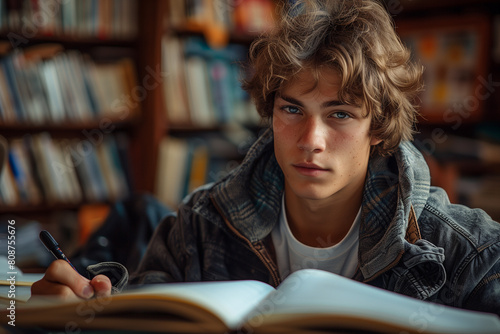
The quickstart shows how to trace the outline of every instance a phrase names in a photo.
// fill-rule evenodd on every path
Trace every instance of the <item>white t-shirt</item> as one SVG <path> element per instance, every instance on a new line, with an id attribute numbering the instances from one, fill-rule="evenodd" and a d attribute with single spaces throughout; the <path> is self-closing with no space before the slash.
<path id="1" fill-rule="evenodd" d="M 290 274 L 300 269 L 313 268 L 327 271 L 347 277 L 351 277 L 355 274 L 358 263 L 359 230 L 360 218 L 360 209 L 347 235 L 338 243 L 332 246 L 325 248 L 318 248 L 309 246 L 302 243 L 295 238 L 290 229 L 287 220 L 285 206 L 284 195 L 282 199 L 281 212 L 279 222 L 274 228 L 272 232 L 272 238 L 276 253 L 278 267 L 282 280 Z"/>

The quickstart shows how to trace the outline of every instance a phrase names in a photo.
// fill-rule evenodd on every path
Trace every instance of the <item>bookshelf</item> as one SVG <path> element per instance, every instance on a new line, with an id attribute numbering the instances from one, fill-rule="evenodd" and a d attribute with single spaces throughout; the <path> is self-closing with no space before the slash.
<path id="1" fill-rule="evenodd" d="M 422 105 L 418 128 L 419 133 L 415 142 L 429 159 L 433 184 L 446 189 L 452 201 L 483 208 L 496 219 L 500 219 L 500 212 L 484 200 L 492 196 L 491 188 L 486 186 L 482 196 L 476 190 L 489 183 L 497 185 L 500 166 L 490 153 L 470 155 L 450 156 L 448 147 L 462 147 L 464 140 L 477 152 L 487 151 L 500 152 L 497 145 L 500 141 L 497 134 L 500 127 L 498 105 L 500 94 L 497 88 L 483 82 L 500 82 L 500 57 L 494 58 L 500 48 L 500 6 L 498 1 L 490 0 L 473 1 L 469 0 L 434 2 L 436 1 L 385 0 L 386 7 L 394 18 L 397 30 L 409 46 L 424 34 L 433 35 L 436 43 L 446 45 L 443 51 L 453 57 L 440 64 L 427 61 L 425 79 L 429 95 L 420 97 Z M 186 48 L 186 40 L 192 42 L 193 37 L 204 40 L 208 45 L 219 49 L 225 46 L 221 41 L 230 44 L 234 42 L 245 49 L 259 32 L 241 29 L 241 16 L 238 24 L 225 22 L 226 30 L 207 27 L 214 23 L 210 13 L 203 17 L 203 8 L 183 8 L 184 1 L 174 2 L 175 7 L 170 9 L 162 43 L 169 44 L 171 67 L 178 70 L 185 59 L 189 58 L 189 51 L 179 52 L 179 48 Z M 200 137 L 205 141 L 204 131 L 210 133 L 209 128 L 220 127 L 218 133 L 224 133 L 224 122 L 192 124 L 184 111 L 190 109 L 189 101 L 180 105 L 169 105 L 168 94 L 178 97 L 174 102 L 179 102 L 182 92 L 166 91 L 166 109 L 167 135 L 182 139 Z M 165 81 L 172 88 L 180 88 L 184 83 L 173 83 L 173 75 Z M 449 78 L 432 86 L 443 72 L 449 73 Z M 225 173 L 231 168 L 223 164 L 217 167 Z M 497 192 L 488 202 L 498 201 L 500 196 Z M 235 8 L 225 8 L 222 13 L 236 12 Z M 244 141 L 252 136 L 242 134 L 239 140 Z M 465 107 L 461 109 L 450 108 L 460 103 Z M 237 119 L 237 124 L 245 124 L 246 120 Z M 493 126 L 493 130 L 485 130 L 485 125 Z M 252 12 L 248 8 L 243 11 L 238 14 Z M 228 158 L 236 165 L 238 159 Z M 190 145 L 184 143 L 184 153 Z M 214 32 L 219 32 L 219 36 L 213 36 Z M 181 110 L 178 118 L 176 110 Z M 190 95 L 186 89 L 183 94 Z M 462 62 L 458 61 L 462 53 Z"/>
<path id="2" fill-rule="evenodd" d="M 153 192 L 164 202 L 175 208 L 180 200 L 197 186 L 217 180 L 239 164 L 246 150 L 256 138 L 260 120 L 258 114 L 246 93 L 240 88 L 240 80 L 244 73 L 249 44 L 257 35 L 274 25 L 275 1 L 250 1 L 208 1 L 202 2 L 168 1 L 161 40 L 161 63 L 167 74 L 163 84 L 164 113 L 161 117 L 167 125 L 163 131 L 159 131 L 159 143 Z"/>
<path id="3" fill-rule="evenodd" d="M 183 181 L 178 187 L 185 193 L 205 181 L 216 180 L 236 166 L 260 130 L 257 113 L 236 84 L 238 64 L 244 61 L 244 56 L 251 42 L 260 32 L 270 26 L 273 1 L 256 0 L 191 2 L 213 7 L 186 7 L 187 0 L 152 0 L 143 4 L 136 0 L 109 0 L 87 1 L 63 1 L 66 13 L 82 24 L 81 28 L 68 26 L 63 14 L 50 16 L 51 20 L 34 26 L 27 24 L 25 18 L 41 17 L 39 13 L 54 13 L 54 7 L 29 7 L 43 1 L 0 1 L 0 55 L 11 55 L 14 47 L 25 53 L 44 55 L 33 63 L 50 62 L 55 56 L 72 52 L 94 62 L 94 66 L 127 66 L 123 73 L 135 73 L 135 79 L 128 80 L 128 92 L 118 93 L 122 114 L 95 108 L 94 117 L 65 118 L 55 121 L 50 118 L 30 122 L 0 113 L 0 133 L 10 141 L 32 136 L 50 136 L 50 142 L 62 147 L 69 139 L 74 143 L 100 140 L 108 135 L 123 138 L 123 165 L 129 175 L 128 186 L 130 192 L 144 192 L 161 194 L 162 179 L 176 179 L 162 160 L 162 152 L 169 151 L 169 138 L 177 139 L 185 162 L 184 175 L 197 175 L 192 182 Z M 465 13 L 485 14 L 490 24 L 500 13 L 498 2 L 490 0 L 472 1 L 467 0 L 435 2 L 431 1 L 385 0 L 398 25 L 433 15 L 459 16 Z M 459 163 L 448 157 L 440 156 L 432 169 L 434 183 L 445 188 L 453 200 L 462 201 L 455 183 L 463 177 L 478 176 L 487 181 L 489 176 L 500 175 L 499 167 L 480 158 L 477 163 L 470 159 Z M 498 111 L 499 91 L 496 86 L 492 96 L 482 102 L 480 116 L 471 123 L 463 122 L 457 130 L 452 127 L 455 123 L 445 124 L 434 121 L 419 125 L 420 143 L 440 144 L 443 136 L 435 136 L 435 128 L 443 130 L 449 140 L 450 134 L 478 138 L 477 126 L 486 124 L 499 126 L 500 115 Z M 111 203 L 115 198 L 87 199 L 82 189 L 82 199 L 70 203 L 63 201 L 42 201 L 38 204 L 0 204 L 0 214 L 14 214 L 45 222 L 51 221 L 53 216 L 70 212 L 76 217 L 81 208 L 90 209 Z M 203 96 L 206 102 L 214 97 L 202 86 L 203 93 L 189 92 L 186 86 L 185 60 L 189 58 L 194 67 L 205 69 L 213 65 L 221 73 L 232 73 L 231 93 L 227 96 L 227 83 L 212 83 L 207 86 L 211 88 L 220 86 L 220 101 L 236 103 L 232 105 L 206 103 L 194 108 L 201 101 L 190 101 L 189 96 Z M 495 83 L 500 81 L 500 60 L 491 59 L 486 51 L 483 72 L 486 79 L 491 72 Z M 237 115 L 226 113 L 205 118 L 195 113 L 206 107 L 215 110 L 241 110 Z M 497 35 L 491 23 L 488 27 L 490 39 L 485 43 L 488 50 L 500 49 Z M 127 20 L 120 20 L 121 24 L 109 25 L 113 6 L 119 4 L 121 15 L 129 15 Z M 108 13 L 97 19 L 86 19 L 84 13 L 91 13 L 95 11 Z M 182 195 L 166 201 L 173 207 Z M 12 18 L 7 15 L 8 10 L 17 12 Z M 191 74 L 196 78 L 204 71 L 200 71 Z M 135 10 L 120 8 L 135 5 Z M 254 18 L 268 17 L 269 21 Z M 489 139 L 495 131 L 489 131 Z"/>
<path id="4" fill-rule="evenodd" d="M 166 19 L 163 26 L 161 61 L 170 69 L 164 83 L 164 114 L 156 116 L 162 125 L 157 125 L 156 137 L 159 144 L 156 152 L 167 151 L 165 142 L 169 137 L 184 140 L 184 152 L 188 161 L 193 153 L 187 153 L 190 139 L 201 140 L 208 143 L 214 133 L 224 137 L 227 125 L 222 121 L 202 122 L 203 117 L 195 117 L 194 125 L 190 118 L 189 90 L 185 88 L 187 79 L 178 81 L 176 72 L 182 72 L 179 76 L 185 75 L 182 64 L 190 55 L 185 45 L 198 43 L 198 54 L 202 54 L 207 45 L 221 52 L 228 45 L 235 44 L 244 51 L 258 34 L 258 27 L 242 27 L 243 22 L 254 22 L 237 16 L 252 12 L 250 3 L 246 9 L 231 7 L 243 2 L 222 2 L 226 7 L 218 10 L 223 13 L 238 13 L 231 19 L 220 19 L 221 23 L 214 22 L 213 13 L 209 9 L 185 7 L 185 1 L 170 1 L 166 7 Z M 386 7 L 395 19 L 397 29 L 408 39 L 412 38 L 412 31 L 437 33 L 443 31 L 442 35 L 456 36 L 465 31 L 469 38 L 462 39 L 463 44 L 472 43 L 475 49 L 464 62 L 451 69 L 468 73 L 467 82 L 460 87 L 451 85 L 449 92 L 455 93 L 455 100 L 469 96 L 475 96 L 475 90 L 480 83 L 479 76 L 487 79 L 492 74 L 494 83 L 498 81 L 499 67 L 491 57 L 500 44 L 493 23 L 495 16 L 500 16 L 500 7 L 497 1 L 491 0 L 472 1 L 468 0 L 435 2 L 431 1 L 385 0 Z M 499 126 L 498 105 L 494 103 L 500 100 L 497 88 L 489 96 L 473 106 L 468 117 L 457 119 L 457 112 L 450 114 L 443 104 L 436 106 L 426 101 L 421 111 L 426 115 L 419 120 L 416 143 L 425 154 L 430 153 L 429 157 L 433 183 L 446 189 L 452 201 L 477 206 L 478 201 L 471 202 L 468 192 L 470 187 L 461 185 L 465 178 L 481 176 L 481 183 L 500 173 L 500 169 L 496 162 L 487 160 L 483 157 L 468 158 L 459 162 L 454 158 L 441 154 L 444 149 L 441 144 L 453 144 L 456 135 L 475 141 L 479 138 L 485 140 L 481 127 L 486 124 Z M 255 121 L 237 118 L 236 124 L 244 124 L 255 130 L 253 134 L 243 132 L 237 135 L 238 139 L 230 142 L 236 143 L 236 151 L 244 154 L 241 143 L 250 143 L 258 131 Z M 218 171 L 212 175 L 222 175 L 238 164 L 238 158 L 234 155 L 219 160 Z M 156 171 L 149 175 L 153 191 L 157 191 L 163 171 L 157 167 Z M 497 219 L 500 215 L 492 211 L 487 205 L 482 206 Z M 488 148 L 499 141 L 486 138 Z M 159 152 L 154 166 L 161 164 L 161 156 Z M 427 151 L 429 141 L 433 144 L 431 153 Z M 247 108 L 246 115 L 258 115 Z M 168 47 L 168 59 L 163 57 Z M 436 130 L 445 134 L 436 136 Z M 226 152 L 235 152 L 228 147 Z M 200 109 L 208 105 L 206 101 Z M 447 65 L 455 66 L 451 61 Z M 195 66 L 200 66 L 195 59 Z"/>
<path id="5" fill-rule="evenodd" d="M 500 154 L 500 139 L 497 134 L 500 128 L 500 92 L 491 84 L 500 78 L 500 58 L 498 54 L 500 43 L 500 2 L 492 0 L 429 1 L 393 0 L 384 0 L 394 18 L 396 27 L 402 39 L 414 52 L 414 56 L 420 59 L 425 66 L 424 79 L 426 89 L 420 97 L 421 111 L 415 144 L 424 154 L 430 167 L 432 183 L 445 189 L 453 202 L 483 209 L 496 220 L 500 221 L 498 182 L 500 174 L 500 164 L 497 158 Z"/>
<path id="6" fill-rule="evenodd" d="M 139 84 L 138 69 L 142 61 L 138 45 L 143 29 L 139 27 L 140 15 L 137 0 L 125 0 L 79 1 L 72 0 L 61 2 L 25 1 L 0 1 L 0 133 L 9 143 L 9 156 L 0 183 L 0 216 L 15 217 L 21 221 L 41 223 L 57 235 L 69 224 L 74 233 L 78 231 L 78 217 L 83 208 L 102 207 L 127 196 L 139 188 L 134 182 L 135 167 L 131 147 L 138 127 L 142 125 L 142 101 L 130 100 Z"/>

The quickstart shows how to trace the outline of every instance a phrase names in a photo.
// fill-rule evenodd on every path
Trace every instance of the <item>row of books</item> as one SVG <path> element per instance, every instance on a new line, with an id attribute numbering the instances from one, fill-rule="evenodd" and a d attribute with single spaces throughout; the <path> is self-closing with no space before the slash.
<path id="1" fill-rule="evenodd" d="M 128 195 L 131 190 L 130 173 L 127 168 L 128 164 L 127 151 L 127 139 L 124 134 L 108 135 L 92 135 L 89 129 L 87 139 L 74 138 L 70 139 L 52 138 L 48 132 L 43 132 L 18 138 L 10 139 L 8 144 L 9 148 L 8 159 L 5 163 L 3 172 L 0 176 L 0 203 L 7 206 L 22 205 L 63 204 L 79 204 L 84 201 L 89 202 L 115 201 Z"/>
<path id="2" fill-rule="evenodd" d="M 241 79 L 244 74 L 244 65 L 248 51 L 244 45 L 230 44 L 223 48 L 215 49 L 209 46 L 203 38 L 199 37 L 180 38 L 172 35 L 164 35 L 162 42 L 162 66 L 167 74 L 163 82 L 166 111 L 170 126 L 187 125 L 206 127 L 230 123 L 245 124 L 256 124 L 259 120 L 256 110 L 248 95 L 241 87 Z"/>
<path id="3" fill-rule="evenodd" d="M 79 37 L 87 37 L 103 39 L 119 39 L 127 40 L 135 37 L 138 29 L 137 18 L 137 0 L 68 0 L 62 1 L 22 0 L 12 1 L 6 0 L 0 0 L 0 31 L 8 31 L 7 36 L 18 43 L 35 36 L 65 35 Z"/>
<path id="4" fill-rule="evenodd" d="M 0 59 L 0 121 L 5 124 L 18 123 L 37 125 L 51 123 L 92 121 L 105 117 L 115 120 L 124 120 L 138 114 L 138 103 L 132 105 L 128 102 L 133 88 L 138 84 L 132 59 L 127 58 L 108 63 L 97 63 L 78 51 L 74 50 L 64 50 L 60 45 L 44 44 L 25 49 L 16 49 Z"/>
<path id="5" fill-rule="evenodd" d="M 225 176 L 233 169 L 238 166 L 245 152 L 256 139 L 255 134 L 241 128 L 233 128 L 222 132 L 204 133 L 191 137 L 169 136 L 163 137 L 159 145 L 156 181 L 154 192 L 158 199 L 172 208 L 176 208 L 183 198 L 197 188 L 207 183 L 214 182 Z"/>
<path id="6" fill-rule="evenodd" d="M 228 31 L 249 34 L 258 34 L 270 28 L 274 25 L 276 19 L 275 14 L 275 1 L 271 0 L 247 0 L 243 1 L 233 0 L 171 0 L 169 3 L 169 21 L 172 26 L 182 28 L 205 29 L 215 31 L 219 28 Z"/>

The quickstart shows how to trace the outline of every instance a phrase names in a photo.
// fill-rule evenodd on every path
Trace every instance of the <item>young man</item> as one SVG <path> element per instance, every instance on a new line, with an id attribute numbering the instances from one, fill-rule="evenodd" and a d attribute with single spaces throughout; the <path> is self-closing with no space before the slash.
<path id="1" fill-rule="evenodd" d="M 254 74 L 244 85 L 255 101 L 259 112 L 271 125 L 251 148 L 242 164 L 225 178 L 213 184 L 206 185 L 186 198 L 175 216 L 166 217 L 156 230 L 132 283 L 214 280 L 256 279 L 276 285 L 291 272 L 301 268 L 316 268 L 333 272 L 389 290 L 417 298 L 448 305 L 500 314 L 500 226 L 482 211 L 450 204 L 444 190 L 430 186 L 429 171 L 422 156 L 410 143 L 416 112 L 411 101 L 420 88 L 421 69 L 409 61 L 410 56 L 396 35 L 389 16 L 376 1 L 332 1 L 298 4 L 285 14 L 275 30 L 255 41 L 250 51 Z M 95 294 L 110 294 L 111 284 L 106 276 L 98 275 L 91 281 L 82 278 L 63 261 L 56 261 L 49 268 L 44 278 L 33 286 L 33 294 L 58 294 L 68 297 L 87 298 Z"/>

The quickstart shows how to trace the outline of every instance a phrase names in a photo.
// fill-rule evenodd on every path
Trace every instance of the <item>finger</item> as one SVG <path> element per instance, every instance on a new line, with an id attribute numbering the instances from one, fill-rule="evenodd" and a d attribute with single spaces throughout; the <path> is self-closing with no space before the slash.
<path id="1" fill-rule="evenodd" d="M 31 299 L 42 297 L 50 297 L 58 300 L 67 301 L 76 300 L 80 299 L 70 288 L 64 285 L 56 283 L 50 282 L 44 279 L 33 283 L 31 287 Z"/>
<path id="2" fill-rule="evenodd" d="M 44 279 L 50 282 L 60 284 L 69 287 L 78 297 L 86 299 L 91 298 L 94 294 L 93 288 L 90 284 L 90 280 L 82 276 L 71 267 L 66 261 L 62 260 L 54 260 L 47 270 L 45 274 Z"/>
<path id="3" fill-rule="evenodd" d="M 111 291 L 112 285 L 110 280 L 107 276 L 103 275 L 97 275 L 92 279 L 90 283 L 92 286 L 97 297 L 106 297 L 111 295 Z"/>

